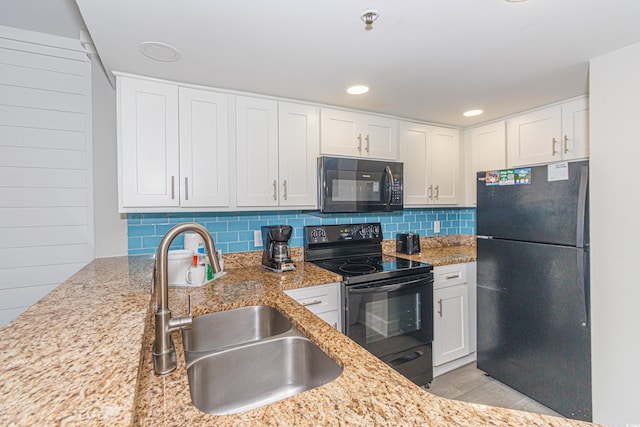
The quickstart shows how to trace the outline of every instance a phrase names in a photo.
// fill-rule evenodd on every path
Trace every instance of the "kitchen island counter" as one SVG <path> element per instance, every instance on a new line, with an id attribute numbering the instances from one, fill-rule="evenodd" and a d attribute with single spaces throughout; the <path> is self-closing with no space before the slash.
<path id="1" fill-rule="evenodd" d="M 564 426 L 589 424 L 536 414 L 466 403 L 440 398 L 416 386 L 286 295 L 283 290 L 339 281 L 340 277 L 307 263 L 297 261 L 297 271 L 279 274 L 266 271 L 254 263 L 238 267 L 231 262 L 225 276 L 201 287 L 170 287 L 169 303 L 174 315 L 186 314 L 188 294 L 192 297 L 194 315 L 254 304 L 269 304 L 284 313 L 296 326 L 342 366 L 343 372 L 337 379 L 325 385 L 264 407 L 229 416 L 214 416 L 202 413 L 191 404 L 180 336 L 174 333 L 178 359 L 178 368 L 167 376 L 156 376 L 153 372 L 150 350 L 153 312 L 150 295 L 151 260 L 147 257 L 120 257 L 95 260 L 0 331 L 0 358 L 3 368 L 0 384 L 0 425 L 261 425 L 546 425 Z"/>

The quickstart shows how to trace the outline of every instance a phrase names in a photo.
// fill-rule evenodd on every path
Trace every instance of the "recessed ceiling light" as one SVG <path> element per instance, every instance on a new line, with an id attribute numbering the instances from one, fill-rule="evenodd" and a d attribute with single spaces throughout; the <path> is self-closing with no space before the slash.
<path id="1" fill-rule="evenodd" d="M 150 41 L 148 42 L 144 42 L 139 45 L 140 52 L 151 59 L 164 62 L 174 62 L 179 60 L 181 56 L 180 52 L 174 47 L 168 44 L 160 42 L 154 42 Z"/>
<path id="2" fill-rule="evenodd" d="M 350 94 L 355 95 L 360 95 L 368 92 L 369 91 L 369 87 L 365 85 L 354 85 L 347 88 L 347 92 Z"/>
<path id="3" fill-rule="evenodd" d="M 483 113 L 483 110 L 479 109 L 475 109 L 477 110 L 470 110 L 463 113 L 463 116 L 467 117 L 471 117 L 479 115 Z"/>

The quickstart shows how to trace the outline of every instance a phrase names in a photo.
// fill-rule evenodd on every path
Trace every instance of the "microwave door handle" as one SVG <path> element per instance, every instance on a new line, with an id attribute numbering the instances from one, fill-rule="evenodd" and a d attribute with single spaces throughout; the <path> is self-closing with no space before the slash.
<path id="1" fill-rule="evenodd" d="M 363 294 L 368 293 L 386 292 L 390 292 L 395 291 L 410 285 L 424 281 L 426 279 L 423 278 L 414 280 L 404 282 L 397 284 L 378 286 L 363 288 L 350 288 L 349 293 Z"/>
<path id="2" fill-rule="evenodd" d="M 386 166 L 385 171 L 386 175 L 387 173 L 389 177 L 388 192 L 388 197 L 386 205 L 388 207 L 390 207 L 392 202 L 392 191 L 393 187 L 394 179 L 392 172 L 389 166 Z"/>

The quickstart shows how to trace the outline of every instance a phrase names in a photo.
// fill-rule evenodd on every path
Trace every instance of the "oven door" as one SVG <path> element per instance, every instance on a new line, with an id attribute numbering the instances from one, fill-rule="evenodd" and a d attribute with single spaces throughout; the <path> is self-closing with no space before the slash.
<path id="1" fill-rule="evenodd" d="M 359 285 L 343 286 L 344 304 L 345 334 L 379 358 L 398 353 L 430 343 L 433 339 L 433 273 L 416 276 L 416 275 Z"/>

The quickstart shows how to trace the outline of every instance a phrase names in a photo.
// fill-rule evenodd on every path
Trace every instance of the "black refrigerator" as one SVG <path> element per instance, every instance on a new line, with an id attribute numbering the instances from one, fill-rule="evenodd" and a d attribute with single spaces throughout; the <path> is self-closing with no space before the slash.
<path id="1" fill-rule="evenodd" d="M 477 367 L 489 375 L 569 418 L 592 421 L 591 371 L 588 184 L 589 166 L 587 161 L 581 161 L 484 172 L 477 174 L 477 334 L 478 338 Z"/>

